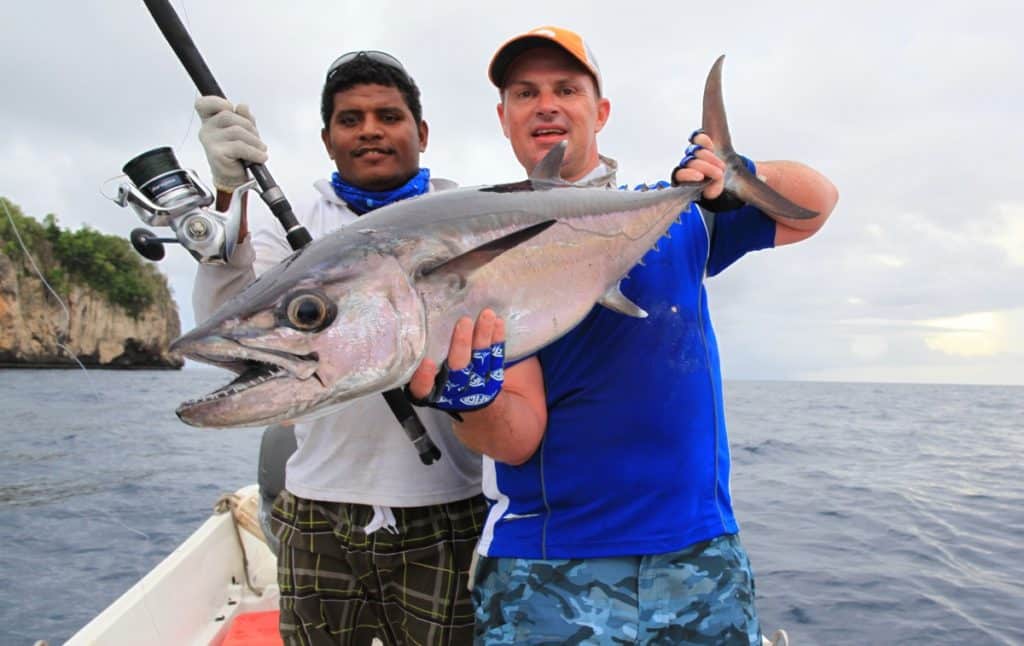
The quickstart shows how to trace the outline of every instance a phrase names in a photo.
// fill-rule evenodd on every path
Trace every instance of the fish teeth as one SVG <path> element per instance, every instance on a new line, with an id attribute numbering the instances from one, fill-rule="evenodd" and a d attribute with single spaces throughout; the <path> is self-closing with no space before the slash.
<path id="1" fill-rule="evenodd" d="M 233 396 L 280 376 L 285 371 L 282 367 L 269 364 L 261 364 L 257 367 L 249 370 L 266 368 L 266 371 L 253 377 L 242 380 L 246 373 L 241 374 L 235 381 L 220 389 L 201 397 L 185 402 L 183 406 L 190 406 L 218 400 Z"/>

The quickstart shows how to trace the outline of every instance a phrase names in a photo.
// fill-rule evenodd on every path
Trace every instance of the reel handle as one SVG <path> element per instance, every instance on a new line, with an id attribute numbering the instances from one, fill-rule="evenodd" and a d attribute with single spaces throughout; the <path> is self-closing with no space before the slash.
<path id="1" fill-rule="evenodd" d="M 136 228 L 131 231 L 130 237 L 130 241 L 135 250 L 141 255 L 151 261 L 157 262 L 163 259 L 165 255 L 164 243 L 178 243 L 177 238 L 160 238 L 146 228 Z"/>

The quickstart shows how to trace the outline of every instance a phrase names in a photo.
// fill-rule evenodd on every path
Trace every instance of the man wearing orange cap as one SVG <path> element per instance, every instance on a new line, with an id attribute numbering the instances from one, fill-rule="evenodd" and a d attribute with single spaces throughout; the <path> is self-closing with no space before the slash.
<path id="1" fill-rule="evenodd" d="M 493 503 L 477 551 L 482 557 L 475 579 L 476 637 L 483 644 L 574 643 L 761 644 L 752 572 L 740 541 L 729 494 L 729 462 L 718 355 L 703 283 L 749 251 L 796 242 L 816 233 L 835 205 L 837 192 L 827 178 L 796 162 L 744 162 L 782 196 L 819 214 L 811 220 L 779 220 L 724 194 L 725 163 L 714 154 L 709 136 L 697 131 L 672 180 L 711 180 L 701 201 L 672 226 L 659 251 L 651 250 L 622 286 L 625 296 L 650 313 L 646 319 L 631 318 L 597 306 L 575 329 L 534 356 L 506 368 L 503 388 L 483 409 L 462 413 L 454 431 L 467 446 L 484 454 L 484 492 Z M 554 145 L 568 140 L 562 178 L 580 185 L 614 187 L 617 163 L 599 154 L 596 137 L 609 118 L 610 101 L 602 96 L 601 73 L 591 50 L 578 34 L 558 27 L 541 27 L 513 38 L 498 48 L 488 72 L 499 91 L 498 118 L 518 160 L 529 173 Z M 504 340 L 504 323 L 486 309 L 475 322 L 463 318 L 456 327 L 447 364 L 455 372 L 469 361 L 470 350 L 499 347 Z M 419 398 L 430 390 L 434 368 L 428 361 L 413 378 L 409 390 Z"/>

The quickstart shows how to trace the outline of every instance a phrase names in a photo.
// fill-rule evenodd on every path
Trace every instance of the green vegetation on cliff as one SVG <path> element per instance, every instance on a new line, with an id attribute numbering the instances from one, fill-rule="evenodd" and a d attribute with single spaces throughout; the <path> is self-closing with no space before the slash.
<path id="1" fill-rule="evenodd" d="M 61 229 L 54 214 L 47 214 L 41 222 L 23 214 L 20 208 L 7 199 L 0 196 L 0 252 L 13 259 L 28 263 L 17 237 L 12 230 L 10 218 L 14 220 L 18 233 L 48 282 L 63 298 L 74 283 L 88 286 L 107 297 L 112 303 L 120 306 L 133 316 L 137 316 L 155 301 L 158 296 L 169 292 L 165 277 L 152 265 L 143 261 L 124 238 L 95 231 L 86 225 L 76 231 Z"/>

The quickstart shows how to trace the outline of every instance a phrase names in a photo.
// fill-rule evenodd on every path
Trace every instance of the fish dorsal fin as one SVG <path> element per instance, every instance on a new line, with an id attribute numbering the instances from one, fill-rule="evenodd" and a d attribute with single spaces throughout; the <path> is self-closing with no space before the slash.
<path id="1" fill-rule="evenodd" d="M 645 318 L 648 316 L 647 312 L 631 301 L 621 292 L 620 283 L 616 283 L 610 287 L 598 301 L 598 303 L 612 310 L 625 315 L 637 318 Z"/>
<path id="2" fill-rule="evenodd" d="M 503 253 L 515 247 L 540 234 L 556 222 L 555 220 L 546 220 L 511 233 L 465 252 L 435 266 L 428 268 L 420 273 L 425 277 L 441 274 L 455 274 L 465 278 Z"/>
<path id="3" fill-rule="evenodd" d="M 535 190 L 547 190 L 555 187 L 570 185 L 561 178 L 561 168 L 567 146 L 567 142 L 563 140 L 554 146 L 534 168 L 529 177 L 530 182 Z"/>

